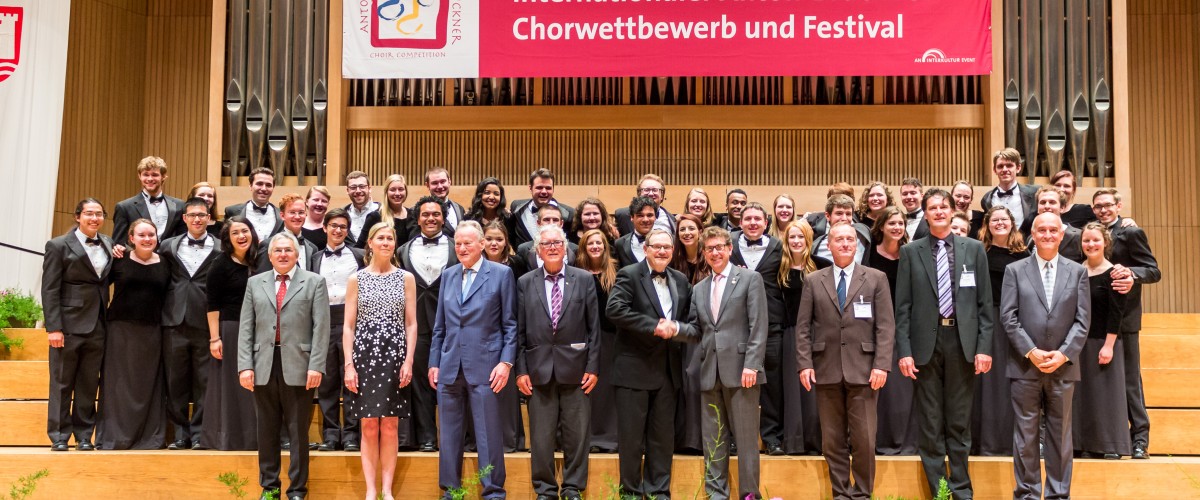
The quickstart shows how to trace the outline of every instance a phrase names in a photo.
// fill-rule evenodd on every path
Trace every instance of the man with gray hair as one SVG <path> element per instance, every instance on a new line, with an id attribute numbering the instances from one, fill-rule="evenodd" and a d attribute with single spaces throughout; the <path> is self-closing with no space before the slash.
<path id="1" fill-rule="evenodd" d="M 284 425 L 291 443 L 306 443 L 312 414 L 313 390 L 321 384 L 328 346 L 330 308 L 325 281 L 321 276 L 301 269 L 297 264 L 299 242 L 292 234 L 283 232 L 271 237 L 268 248 L 272 270 L 249 278 L 241 314 L 237 358 L 241 386 L 254 393 L 257 416 L 257 430 L 260 483 L 265 498 L 268 492 L 280 489 L 280 428 Z M 290 446 L 289 487 L 279 498 L 303 499 L 307 496 L 308 446 Z"/>

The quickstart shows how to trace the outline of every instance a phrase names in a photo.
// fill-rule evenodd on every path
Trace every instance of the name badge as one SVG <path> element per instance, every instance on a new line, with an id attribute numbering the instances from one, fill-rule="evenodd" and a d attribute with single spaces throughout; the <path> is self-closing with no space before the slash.
<path id="1" fill-rule="evenodd" d="M 863 301 L 863 296 L 859 295 L 859 301 L 853 303 L 854 317 L 856 319 L 872 319 L 872 303 Z"/>
<path id="2" fill-rule="evenodd" d="M 964 269 L 960 277 L 960 288 L 971 287 L 976 287 L 975 272 L 967 270 L 966 266 L 964 265 Z"/>

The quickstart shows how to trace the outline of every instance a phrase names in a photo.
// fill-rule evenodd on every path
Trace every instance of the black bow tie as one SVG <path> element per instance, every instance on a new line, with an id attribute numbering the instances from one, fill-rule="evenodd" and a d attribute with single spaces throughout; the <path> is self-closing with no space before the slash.
<path id="1" fill-rule="evenodd" d="M 763 245 L 763 238 L 759 238 L 754 240 L 746 239 L 746 246 L 748 247 L 759 246 Z"/>
<path id="2" fill-rule="evenodd" d="M 667 279 L 667 273 L 664 271 L 654 271 L 652 270 L 650 275 L 652 279 L 662 278 L 663 280 Z"/>
<path id="3" fill-rule="evenodd" d="M 422 245 L 437 245 L 440 240 L 440 236 L 432 238 L 429 238 L 422 236 Z"/>
<path id="4" fill-rule="evenodd" d="M 163 201 L 164 197 L 164 196 L 160 195 L 158 196 L 149 196 L 148 199 L 151 204 L 157 204 Z"/>
<path id="5" fill-rule="evenodd" d="M 996 195 L 1001 198 L 1007 198 L 1012 196 L 1014 191 L 1015 191 L 1015 188 L 1011 190 L 1006 191 L 998 189 L 997 187 Z"/>
<path id="6" fill-rule="evenodd" d="M 337 250 L 332 250 L 327 247 L 324 251 L 324 256 L 329 257 L 335 256 L 339 257 L 342 255 L 342 251 L 344 247 L 344 245 L 336 249 Z"/>
<path id="7" fill-rule="evenodd" d="M 101 240 L 98 238 L 86 238 L 85 243 L 88 245 L 97 245 L 97 246 L 101 244 Z"/>
<path id="8" fill-rule="evenodd" d="M 269 205 L 260 207 L 252 204 L 251 209 L 263 215 L 266 215 L 269 207 Z"/>
<path id="9" fill-rule="evenodd" d="M 206 242 L 206 238 L 197 240 L 192 239 L 187 237 L 187 243 L 189 247 L 194 246 L 198 246 L 203 247 Z"/>
<path id="10" fill-rule="evenodd" d="M 919 212 L 914 212 L 906 214 L 906 218 L 909 220 L 914 220 L 918 219 L 921 214 L 921 212 L 917 211 Z"/>
<path id="11" fill-rule="evenodd" d="M 636 233 L 632 233 L 633 236 L 639 244 L 644 244 L 645 240 L 646 237 L 635 232 Z"/>

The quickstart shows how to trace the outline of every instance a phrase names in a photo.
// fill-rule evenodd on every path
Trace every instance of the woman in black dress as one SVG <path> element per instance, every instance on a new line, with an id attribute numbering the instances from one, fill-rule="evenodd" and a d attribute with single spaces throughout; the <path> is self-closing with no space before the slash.
<path id="1" fill-rule="evenodd" d="M 615 283 L 617 271 L 609 237 L 601 229 L 591 229 L 582 234 L 582 242 L 576 255 L 576 266 L 592 273 L 594 277 L 600 314 L 601 340 L 601 357 L 597 383 L 590 394 L 591 410 L 591 444 L 593 453 L 614 453 L 617 448 L 616 409 L 614 387 L 611 382 L 616 331 L 615 327 L 609 320 L 605 311 L 609 292 Z"/>
<path id="2" fill-rule="evenodd" d="M 380 204 L 380 208 L 365 217 L 363 227 L 370 228 L 381 222 L 389 222 L 395 232 L 397 246 L 403 245 L 418 233 L 412 227 L 415 223 L 415 217 L 410 218 L 408 209 L 404 205 L 407 198 L 407 186 L 405 178 L 398 174 L 393 174 L 387 178 L 384 186 L 385 202 Z M 365 248 L 367 238 L 362 238 L 354 243 L 357 248 Z"/>
<path id="3" fill-rule="evenodd" d="M 701 453 L 703 442 L 701 426 L 702 410 L 700 383 L 700 344 L 693 342 L 683 344 L 682 351 L 683 377 L 676 408 L 676 452 L 697 455 Z M 700 232 L 703 227 L 699 218 L 694 215 L 685 213 L 677 216 L 676 234 L 673 259 L 670 266 L 686 275 L 690 285 L 694 285 L 709 275 L 710 271 L 701 251 Z"/>
<path id="4" fill-rule="evenodd" d="M 795 329 L 799 305 L 807 275 L 818 270 L 812 258 L 813 229 L 804 218 L 798 218 L 787 225 L 782 237 L 787 249 L 782 255 L 778 278 L 783 295 L 785 308 L 782 343 L 785 353 L 782 360 L 782 373 L 794 375 L 783 377 L 784 409 L 784 437 L 782 445 L 788 455 L 808 454 L 819 455 L 821 448 L 821 435 L 816 403 L 815 393 L 803 390 L 796 374 L 799 370 L 796 362 L 795 349 L 796 342 Z"/>
<path id="5" fill-rule="evenodd" d="M 208 207 L 209 217 L 209 221 L 206 231 L 215 237 L 219 237 L 224 222 L 218 220 L 216 211 L 217 201 L 217 197 L 215 188 L 207 182 L 201 181 L 192 186 L 186 199 L 190 199 L 196 197 L 205 200 Z"/>
<path id="6" fill-rule="evenodd" d="M 709 197 L 706 191 L 702 188 L 698 187 L 694 187 L 689 192 L 685 200 L 685 213 L 696 216 L 701 222 L 701 229 L 713 225 L 714 218 Z"/>
<path id="7" fill-rule="evenodd" d="M 1003 206 L 994 206 L 985 213 L 982 227 L 979 231 L 979 238 L 986 250 L 991 281 L 995 322 L 992 343 L 992 369 L 988 373 L 977 375 L 976 387 L 972 417 L 972 454 L 987 456 L 1009 456 L 1012 452 L 1013 421 L 1014 415 L 1011 398 L 1010 381 L 1004 369 L 1013 353 L 1006 333 L 999 319 L 999 307 L 1005 271 L 1007 266 L 1028 256 L 1025 240 L 1020 230 L 1016 228 L 1011 212 Z"/>
<path id="8" fill-rule="evenodd" d="M 526 262 L 516 255 L 508 241 L 507 225 L 503 221 L 495 220 L 485 224 L 481 224 L 484 230 L 484 257 L 490 261 L 508 266 L 513 270 L 514 278 L 518 278 L 528 271 Z"/>
<path id="9" fill-rule="evenodd" d="M 160 323 L 164 299 L 170 278 L 168 266 L 155 252 L 157 245 L 156 227 L 148 219 L 138 219 L 132 223 L 128 233 L 131 249 L 123 259 L 114 259 L 111 274 L 114 290 L 107 316 L 109 323 L 101 378 L 102 384 L 99 404 L 96 447 L 103 450 L 149 450 L 162 448 L 165 441 L 166 415 L 162 397 L 164 386 L 160 375 L 162 334 Z"/>
<path id="10" fill-rule="evenodd" d="M 768 234 L 773 238 L 783 240 L 787 226 L 796 218 L 795 208 L 796 204 L 795 200 L 791 195 L 785 194 L 779 194 L 773 202 L 773 219 L 768 230 Z"/>
<path id="11" fill-rule="evenodd" d="M 471 204 L 464 215 L 464 219 L 479 222 L 482 227 L 487 226 L 489 222 L 498 221 L 508 226 L 511 218 L 511 214 L 507 207 L 507 201 L 504 188 L 499 179 L 492 177 L 485 177 L 477 186 Z"/>
<path id="12" fill-rule="evenodd" d="M 580 243 L 585 232 L 592 230 L 598 230 L 608 238 L 610 244 L 619 237 L 616 230 L 610 221 L 609 213 L 603 202 L 593 197 L 587 197 L 577 205 L 571 227 L 575 230 L 568 234 L 568 240 L 580 247 L 584 246 Z"/>
<path id="13" fill-rule="evenodd" d="M 1131 447 L 1125 391 L 1125 369 L 1120 336 L 1120 328 L 1126 307 L 1126 296 L 1113 291 L 1110 273 L 1113 266 L 1106 258 L 1111 254 L 1112 242 L 1110 233 L 1102 223 L 1094 221 L 1084 226 L 1081 236 L 1082 250 L 1086 258 L 1092 304 L 1090 328 L 1079 362 L 1081 373 L 1074 391 L 1072 432 L 1074 452 L 1084 458 L 1118 459 L 1123 455 L 1130 455 Z"/>
<path id="14" fill-rule="evenodd" d="M 236 216 L 227 220 L 220 236 L 223 251 L 214 260 L 207 279 L 208 319 L 210 342 L 210 352 L 214 359 L 209 364 L 208 384 L 205 395 L 205 422 L 201 437 L 201 447 L 218 450 L 257 450 L 256 410 L 253 394 L 241 387 L 237 365 L 237 338 L 242 306 L 248 279 L 253 273 L 253 267 L 257 261 L 259 242 L 253 228 L 244 216 Z"/>
<path id="15" fill-rule="evenodd" d="M 882 217 L 882 212 L 884 208 L 896 206 L 893 195 L 888 186 L 882 182 L 874 181 L 866 186 L 862 193 L 856 209 L 855 214 L 859 221 L 868 227 L 874 227 L 876 221 Z"/>
<path id="16" fill-rule="evenodd" d="M 914 381 L 900 374 L 897 356 L 893 356 L 892 365 L 885 384 L 879 393 L 877 407 L 877 422 L 876 453 L 880 455 L 913 455 L 917 453 L 918 422 L 914 404 Z M 891 204 L 874 213 L 875 220 L 871 234 L 872 244 L 869 249 L 868 266 L 883 272 L 888 279 L 889 289 L 894 298 L 898 268 L 900 247 L 909 242 L 904 213 L 899 208 Z M 879 195 L 866 201 L 878 204 Z M 872 188 L 878 193 L 881 187 Z"/>
<path id="17" fill-rule="evenodd" d="M 328 210 L 331 197 L 329 191 L 323 186 L 311 186 L 305 198 L 306 217 L 301 229 L 302 236 L 318 248 L 323 250 L 327 246 L 328 240 L 324 225 L 324 218 Z"/>
<path id="18" fill-rule="evenodd" d="M 410 407 L 401 390 L 411 382 L 417 330 L 415 281 L 412 275 L 398 268 L 395 255 L 396 243 L 394 230 L 388 223 L 376 223 L 366 234 L 368 266 L 350 277 L 347 283 L 343 332 L 344 382 L 347 388 L 356 395 L 347 406 L 351 417 L 359 420 L 361 431 L 361 459 L 368 500 L 377 498 L 379 492 L 385 500 L 393 500 L 393 484 L 397 454 L 399 421 L 410 417 Z M 376 490 L 376 470 L 382 475 L 382 490 Z"/>
<path id="19" fill-rule="evenodd" d="M 1050 184 L 1065 194 L 1067 199 L 1067 206 L 1062 207 L 1062 223 L 1078 228 L 1082 228 L 1089 222 L 1098 220 L 1089 204 L 1074 204 L 1073 200 L 1077 187 L 1077 180 L 1073 172 L 1064 168 L 1053 175 L 1050 180 Z"/>

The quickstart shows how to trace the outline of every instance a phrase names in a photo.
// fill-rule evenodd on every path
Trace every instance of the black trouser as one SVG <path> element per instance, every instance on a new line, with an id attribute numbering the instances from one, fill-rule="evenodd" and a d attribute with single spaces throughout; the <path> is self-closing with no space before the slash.
<path id="1" fill-rule="evenodd" d="M 413 432 L 415 436 L 415 442 L 419 445 L 429 443 L 437 443 L 438 439 L 437 416 L 437 393 L 430 385 L 428 377 L 428 364 L 431 345 L 431 339 L 429 335 L 419 335 L 413 365 L 413 381 L 409 384 L 412 415 Z M 405 432 L 401 431 L 399 438 L 400 443 L 406 442 Z"/>
<path id="2" fill-rule="evenodd" d="M 53 443 L 69 441 L 73 435 L 76 442 L 91 441 L 96 426 L 96 396 L 98 388 L 106 335 L 106 326 L 103 320 L 98 320 L 95 329 L 89 334 L 78 334 L 64 333 L 64 348 L 50 348 L 49 357 L 50 381 L 47 420 L 48 436 Z"/>
<path id="3" fill-rule="evenodd" d="M 670 499 L 670 480 L 674 448 L 674 420 L 677 397 L 676 390 L 668 380 L 660 389 L 644 390 L 616 387 L 616 400 L 618 408 L 618 448 L 621 495 L 632 495 L 638 498 Z"/>
<path id="4" fill-rule="evenodd" d="M 344 388 L 344 357 L 342 339 L 343 333 L 344 305 L 330 305 L 330 327 L 329 348 L 327 352 L 325 372 L 317 392 L 318 402 L 322 416 L 322 438 L 323 442 L 359 444 L 359 420 L 351 418 L 343 408 L 343 397 L 347 404 L 354 394 Z"/>
<path id="5" fill-rule="evenodd" d="M 1141 371 L 1139 337 L 1138 332 L 1123 332 L 1121 336 L 1125 367 L 1125 389 L 1130 425 L 1131 441 L 1134 446 L 1141 445 L 1145 450 L 1149 446 L 1150 424 L 1145 403 Z"/>
<path id="6" fill-rule="evenodd" d="M 968 458 L 971 446 L 970 421 L 974 392 L 974 364 L 965 358 L 956 327 L 939 327 L 934 352 L 927 364 L 917 366 L 916 405 L 920 413 L 918 450 L 931 492 L 937 493 L 940 478 L 946 478 L 954 498 L 974 498 L 968 470 Z M 949 462 L 949 478 L 945 475 L 947 458 Z"/>
<path id="7" fill-rule="evenodd" d="M 767 337 L 764 361 L 764 371 L 767 381 L 761 386 L 760 399 L 760 425 L 763 444 L 767 446 L 782 444 L 784 436 L 784 427 L 783 420 L 784 416 L 782 354 L 782 334 L 773 332 Z"/>
<path id="8" fill-rule="evenodd" d="M 284 431 L 290 440 L 289 488 L 281 498 L 295 496 L 307 496 L 309 448 L 305 445 L 312 414 L 312 391 L 302 386 L 288 386 L 284 380 L 280 348 L 276 346 L 274 350 L 271 374 L 266 384 L 255 386 L 254 393 L 258 427 L 258 454 L 260 474 L 260 484 L 265 492 L 282 487 L 279 475 L 281 464 L 280 432 Z"/>
<path id="9" fill-rule="evenodd" d="M 204 395 L 209 371 L 208 363 L 212 359 L 209 347 L 209 337 L 207 329 L 200 329 L 181 325 L 164 328 L 163 349 L 163 360 L 166 377 L 168 415 L 175 428 L 175 441 L 198 441 L 202 432 Z M 193 404 L 189 416 L 189 403 Z M 236 357 L 236 352 L 231 352 L 232 355 Z"/>
<path id="10" fill-rule="evenodd" d="M 590 443 L 590 407 L 588 398 L 579 384 L 560 384 L 553 380 L 547 384 L 533 387 L 529 403 L 531 461 L 530 466 L 532 483 L 536 494 L 557 497 L 571 493 L 578 493 L 586 489 L 588 476 L 588 462 Z M 563 451 L 562 487 L 560 491 L 555 472 L 555 452 L 556 432 L 561 428 L 561 447 Z"/>

